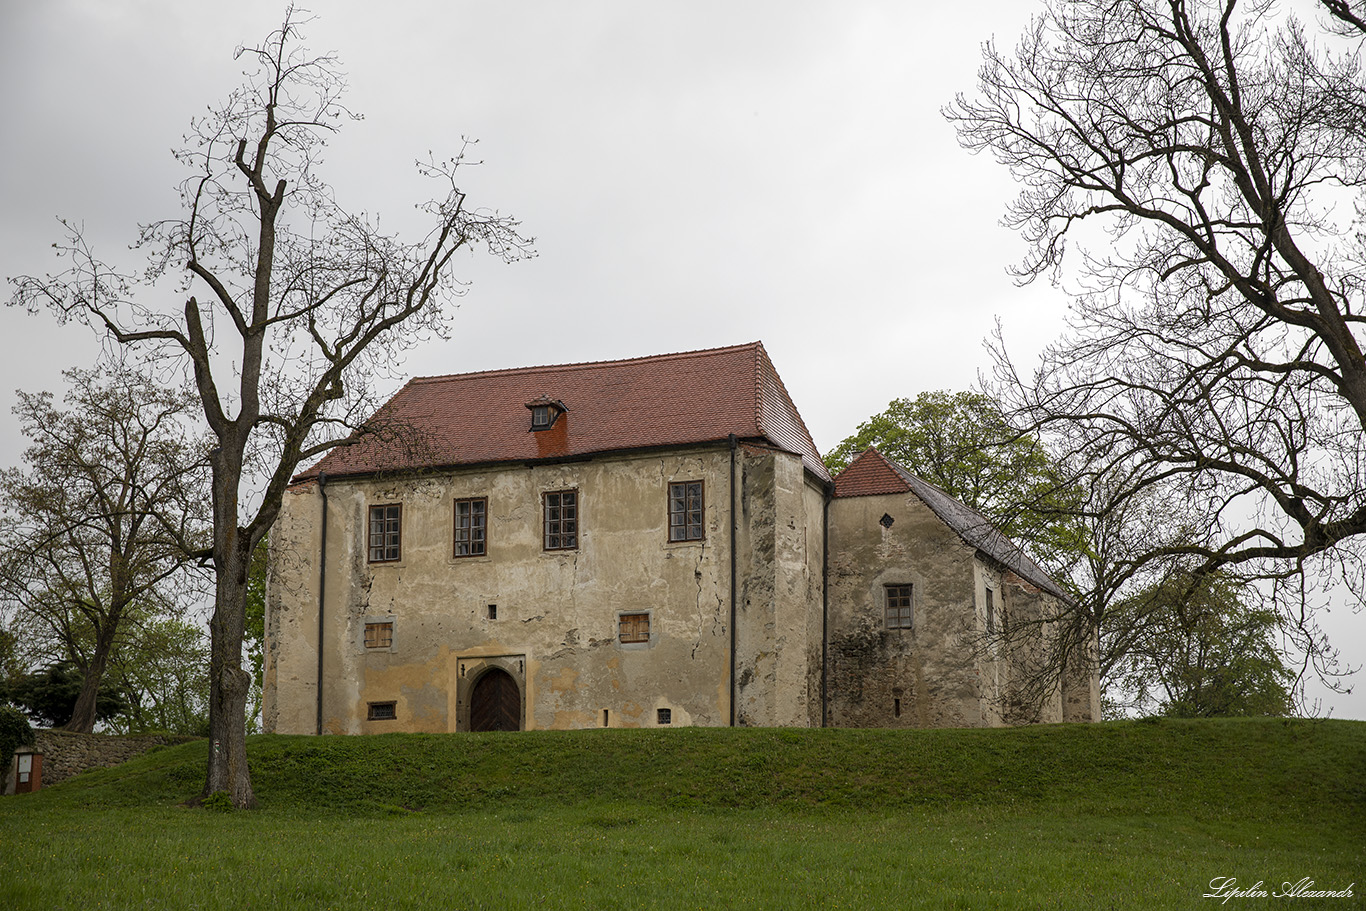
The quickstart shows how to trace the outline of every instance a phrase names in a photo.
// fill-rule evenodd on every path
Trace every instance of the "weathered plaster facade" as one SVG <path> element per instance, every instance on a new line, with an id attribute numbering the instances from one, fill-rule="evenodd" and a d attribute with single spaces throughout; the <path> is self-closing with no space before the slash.
<path id="1" fill-rule="evenodd" d="M 761 345 L 627 361 L 414 380 L 380 413 L 430 440 L 424 460 L 368 442 L 336 451 L 292 486 L 271 535 L 264 712 L 265 729 L 285 733 L 450 732 L 501 724 L 522 729 L 673 725 L 978 726 L 1004 723 L 1010 661 L 980 651 L 987 588 L 1008 612 L 1031 588 L 908 490 L 868 495 L 868 484 L 838 492 Z M 577 512 L 573 547 L 549 549 L 549 498 L 572 491 Z M 458 556 L 458 503 L 486 503 L 481 553 Z M 886 626 L 886 585 L 910 585 L 914 619 L 904 629 Z M 1084 718 L 1085 686 L 1048 708 L 1047 718 Z M 687 485 L 700 500 L 701 517 L 679 518 L 670 485 Z M 376 511 L 390 517 L 390 551 L 376 560 L 371 535 Z M 552 405 L 550 426 L 534 430 L 527 410 Z M 871 461 L 853 475 L 886 478 L 889 470 Z M 691 370 L 699 377 L 685 397 L 671 391 Z"/>
<path id="2" fill-rule="evenodd" d="M 293 487 L 272 535 L 265 723 L 268 730 L 305 733 L 317 729 L 318 585 L 323 495 L 327 500 L 327 542 L 321 642 L 323 668 L 322 731 L 332 733 L 468 730 L 472 686 L 482 673 L 495 666 L 511 675 L 519 687 L 525 729 L 656 725 L 664 708 L 670 724 L 715 726 L 731 724 L 730 565 L 731 548 L 730 465 L 735 461 L 740 518 L 736 519 L 738 724 L 818 725 L 819 664 L 812 665 L 809 638 L 820 633 L 823 487 L 803 473 L 800 459 L 783 452 L 713 447 L 538 466 L 508 466 L 395 479 L 316 480 Z M 540 541 L 543 493 L 570 489 L 577 491 L 581 540 L 573 552 L 544 551 Z M 702 541 L 669 542 L 666 490 L 678 481 L 701 481 L 707 494 Z M 478 496 L 488 498 L 488 556 L 454 557 L 451 550 L 455 500 Z M 366 513 L 371 505 L 402 504 L 402 559 L 373 564 L 366 559 Z M 649 642 L 619 642 L 619 617 L 642 612 L 649 616 Z M 392 623 L 389 647 L 366 647 L 366 623 Z M 367 720 L 367 706 L 377 702 L 395 702 L 394 720 Z"/>

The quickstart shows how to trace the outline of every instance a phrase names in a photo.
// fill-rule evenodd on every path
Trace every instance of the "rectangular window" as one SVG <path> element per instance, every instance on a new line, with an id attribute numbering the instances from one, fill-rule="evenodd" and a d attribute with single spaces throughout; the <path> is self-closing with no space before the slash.
<path id="1" fill-rule="evenodd" d="M 396 702 L 391 701 L 389 702 L 372 702 L 368 704 L 367 720 L 373 721 L 382 720 L 395 720 L 397 716 L 396 711 Z"/>
<path id="2" fill-rule="evenodd" d="M 393 622 L 377 622 L 375 623 L 366 623 L 364 633 L 365 637 L 364 642 L 366 648 L 390 648 L 392 644 Z"/>
<path id="3" fill-rule="evenodd" d="M 369 532 L 368 539 L 369 562 L 393 562 L 401 559 L 401 503 L 369 507 Z"/>
<path id="4" fill-rule="evenodd" d="M 657 711 L 657 724 L 662 725 L 667 725 L 671 724 L 671 709 L 667 708 L 659 708 Z"/>
<path id="5" fill-rule="evenodd" d="M 886 608 L 886 628 L 891 629 L 912 629 L 913 610 L 912 605 L 912 584 L 890 584 L 885 586 Z"/>
<path id="6" fill-rule="evenodd" d="M 619 640 L 623 643 L 648 643 L 650 636 L 650 617 L 648 613 L 619 614 Z"/>
<path id="7" fill-rule="evenodd" d="M 486 555 L 487 550 L 487 498 L 473 498 L 454 501 L 454 557 Z"/>
<path id="8" fill-rule="evenodd" d="M 989 635 L 994 635 L 996 631 L 996 624 L 994 598 L 994 591 L 988 587 L 985 591 L 985 598 L 986 630 Z"/>
<path id="9" fill-rule="evenodd" d="M 703 482 L 699 481 L 669 483 L 669 542 L 700 540 L 704 538 L 704 505 Z"/>
<path id="10" fill-rule="evenodd" d="M 578 514 L 576 489 L 544 493 L 544 526 L 543 541 L 545 550 L 577 550 L 578 538 Z"/>

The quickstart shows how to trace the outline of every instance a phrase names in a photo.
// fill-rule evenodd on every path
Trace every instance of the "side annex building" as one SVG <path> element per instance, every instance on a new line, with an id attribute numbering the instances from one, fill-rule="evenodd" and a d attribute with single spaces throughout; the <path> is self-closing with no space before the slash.
<path id="1" fill-rule="evenodd" d="M 1095 670 L 1071 673 L 1023 714 L 1017 704 L 1015 649 L 995 648 L 992 637 L 1015 617 L 1046 616 L 1069 605 L 1065 594 L 1019 549 L 976 513 L 871 449 L 832 479 L 761 342 L 732 347 L 632 359 L 412 379 L 379 411 L 362 434 L 295 478 L 271 534 L 263 702 L 264 729 L 280 733 L 433 732 L 639 726 L 991 726 L 1024 721 L 1088 721 L 1100 718 Z"/>

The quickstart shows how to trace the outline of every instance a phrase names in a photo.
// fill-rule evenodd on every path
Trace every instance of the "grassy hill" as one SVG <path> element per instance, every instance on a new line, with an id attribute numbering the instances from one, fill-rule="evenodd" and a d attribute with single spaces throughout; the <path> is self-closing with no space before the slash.
<path id="1" fill-rule="evenodd" d="M 1212 879 L 1235 876 L 1239 888 L 1314 880 L 1316 889 L 1342 890 L 1357 882 L 1366 853 L 1366 722 L 1258 720 L 1132 722 L 1016 729 L 935 731 L 678 729 L 314 738 L 270 736 L 250 740 L 253 781 L 264 808 L 248 814 L 180 807 L 201 786 L 207 743 L 158 750 L 117 768 L 92 772 L 34 795 L 0 801 L 0 843 L 27 847 L 0 853 L 0 907 L 242 907 L 245 894 L 273 907 L 977 907 L 1202 907 Z M 1296 899 L 1295 906 L 1360 907 L 1364 887 L 1349 898 Z"/>

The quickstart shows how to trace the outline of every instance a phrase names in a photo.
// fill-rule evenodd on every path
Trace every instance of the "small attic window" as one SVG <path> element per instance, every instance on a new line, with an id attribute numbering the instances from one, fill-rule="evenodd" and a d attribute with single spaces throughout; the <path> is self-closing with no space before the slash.
<path id="1" fill-rule="evenodd" d="M 567 411 L 566 406 L 560 401 L 551 399 L 547 396 L 543 395 L 536 400 L 526 403 L 526 407 L 532 412 L 532 418 L 531 431 L 538 431 L 550 429 L 561 414 Z"/>
<path id="2" fill-rule="evenodd" d="M 894 519 L 888 514 L 884 513 L 879 522 L 882 527 L 889 529 L 894 523 Z"/>

